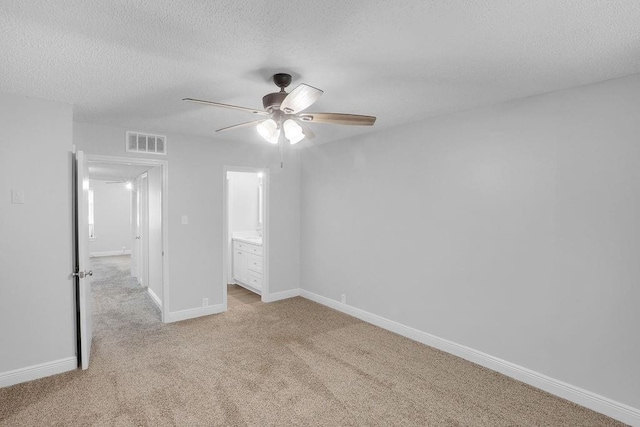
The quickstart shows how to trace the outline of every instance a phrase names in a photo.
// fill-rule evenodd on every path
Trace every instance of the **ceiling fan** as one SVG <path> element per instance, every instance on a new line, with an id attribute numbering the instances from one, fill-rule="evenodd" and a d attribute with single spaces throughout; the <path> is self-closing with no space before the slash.
<path id="1" fill-rule="evenodd" d="M 255 109 L 190 98 L 186 98 L 182 100 L 206 105 L 243 111 L 262 116 L 270 117 L 225 127 L 215 131 L 220 132 L 252 126 L 256 126 L 258 133 L 267 141 L 275 145 L 280 141 L 282 132 L 292 145 L 297 143 L 306 137 L 310 139 L 316 135 L 304 123 L 312 123 L 371 126 L 376 122 L 376 117 L 363 115 L 335 113 L 317 113 L 305 112 L 305 110 L 318 100 L 323 93 L 320 89 L 301 83 L 289 93 L 285 92 L 285 88 L 289 86 L 292 79 L 291 75 L 284 73 L 278 73 L 273 76 L 273 82 L 280 88 L 279 92 L 269 93 L 263 97 L 263 104 L 264 110 Z"/>

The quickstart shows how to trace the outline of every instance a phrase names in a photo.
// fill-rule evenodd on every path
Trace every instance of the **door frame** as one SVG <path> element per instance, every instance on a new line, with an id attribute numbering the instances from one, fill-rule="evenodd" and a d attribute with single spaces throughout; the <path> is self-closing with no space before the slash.
<path id="1" fill-rule="evenodd" d="M 102 155 L 98 155 L 86 153 L 86 158 L 88 162 L 100 162 L 116 164 L 137 165 L 155 167 L 160 167 L 162 176 L 161 189 L 161 199 L 162 247 L 162 301 L 161 318 L 163 323 L 167 323 L 167 319 L 169 319 L 169 299 L 170 295 L 169 272 L 169 249 L 168 216 L 168 160 L 163 160 L 126 157 Z"/>
<path id="2" fill-rule="evenodd" d="M 222 289 L 224 311 L 227 311 L 227 287 L 232 276 L 232 271 L 229 271 L 229 259 L 231 237 L 229 235 L 229 197 L 227 173 L 228 172 L 263 173 L 263 227 L 262 231 L 263 241 L 263 280 L 261 292 L 261 300 L 264 302 L 270 302 L 269 283 L 269 258 L 270 252 L 269 248 L 270 240 L 269 203 L 270 197 L 270 172 L 269 168 L 262 168 L 235 166 L 224 165 L 222 181 L 223 187 L 223 201 L 222 212 L 223 216 L 222 263 Z"/>

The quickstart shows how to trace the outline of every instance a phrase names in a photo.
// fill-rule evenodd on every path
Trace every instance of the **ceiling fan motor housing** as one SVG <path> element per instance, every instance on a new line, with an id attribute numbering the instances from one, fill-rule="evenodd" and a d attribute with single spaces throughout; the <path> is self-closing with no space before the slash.
<path id="1" fill-rule="evenodd" d="M 263 97 L 263 105 L 265 110 L 270 113 L 280 110 L 280 106 L 285 97 L 289 94 L 285 92 L 276 92 L 268 94 Z"/>
<path id="2" fill-rule="evenodd" d="M 272 93 L 268 94 L 263 97 L 263 106 L 266 111 L 270 113 L 280 110 L 280 106 L 282 102 L 287 95 L 285 88 L 289 86 L 292 80 L 292 75 L 285 73 L 278 73 L 273 75 L 273 80 L 274 84 L 280 88 L 280 92 Z"/>

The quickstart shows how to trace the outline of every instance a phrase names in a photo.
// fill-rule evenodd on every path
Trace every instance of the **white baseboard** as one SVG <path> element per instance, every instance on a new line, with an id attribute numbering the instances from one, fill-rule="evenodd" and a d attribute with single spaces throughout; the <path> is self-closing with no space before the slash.
<path id="1" fill-rule="evenodd" d="M 26 367 L 0 373 L 0 387 L 4 387 L 45 377 L 77 369 L 78 365 L 78 359 L 74 356 L 54 361 Z"/>
<path id="2" fill-rule="evenodd" d="M 300 294 L 300 289 L 294 289 L 290 290 L 273 293 L 266 295 L 262 295 L 262 302 L 273 302 L 294 297 L 299 296 Z"/>
<path id="3" fill-rule="evenodd" d="M 127 250 L 123 251 L 122 250 L 119 250 L 115 251 L 108 251 L 94 252 L 90 252 L 90 257 L 101 257 L 110 256 L 125 255 L 129 255 L 131 254 L 131 250 Z"/>
<path id="4" fill-rule="evenodd" d="M 535 387 L 633 426 L 640 426 L 640 409 L 635 408 L 542 374 L 485 353 L 427 333 L 385 318 L 305 290 L 301 289 L 300 296 L 337 310 L 387 330 L 470 361 Z"/>
<path id="5" fill-rule="evenodd" d="M 162 302 L 161 300 L 155 293 L 151 288 L 147 287 L 147 292 L 152 300 L 159 309 L 162 310 Z"/>
<path id="6" fill-rule="evenodd" d="M 170 323 L 194 318 L 208 315 L 217 314 L 225 311 L 225 307 L 224 304 L 219 304 L 217 305 L 212 305 L 205 307 L 200 307 L 189 309 L 173 312 L 169 312 L 166 320 L 165 318 L 165 323 Z"/>

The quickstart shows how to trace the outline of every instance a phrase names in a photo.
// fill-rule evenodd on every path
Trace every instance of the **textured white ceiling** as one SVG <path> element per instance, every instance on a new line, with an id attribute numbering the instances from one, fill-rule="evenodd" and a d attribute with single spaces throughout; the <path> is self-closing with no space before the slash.
<path id="1" fill-rule="evenodd" d="M 253 128 L 215 135 L 214 129 L 254 119 L 253 115 L 181 102 L 186 96 L 261 109 L 261 96 L 278 89 L 269 80 L 274 72 L 289 72 L 295 77 L 292 86 L 302 82 L 324 89 L 325 95 L 308 111 L 337 112 L 375 115 L 379 119 L 373 128 L 311 124 L 321 143 L 442 114 L 599 81 L 640 72 L 640 2 L 636 0 L 590 0 L 492 1 L 488 0 L 414 1 L 359 0 L 297 1 L 266 0 L 258 1 L 113 0 L 27 1 L 0 1 L 0 91 L 75 104 L 76 121 L 122 126 L 134 130 L 162 133 L 180 133 L 238 140 L 260 140 Z"/>

